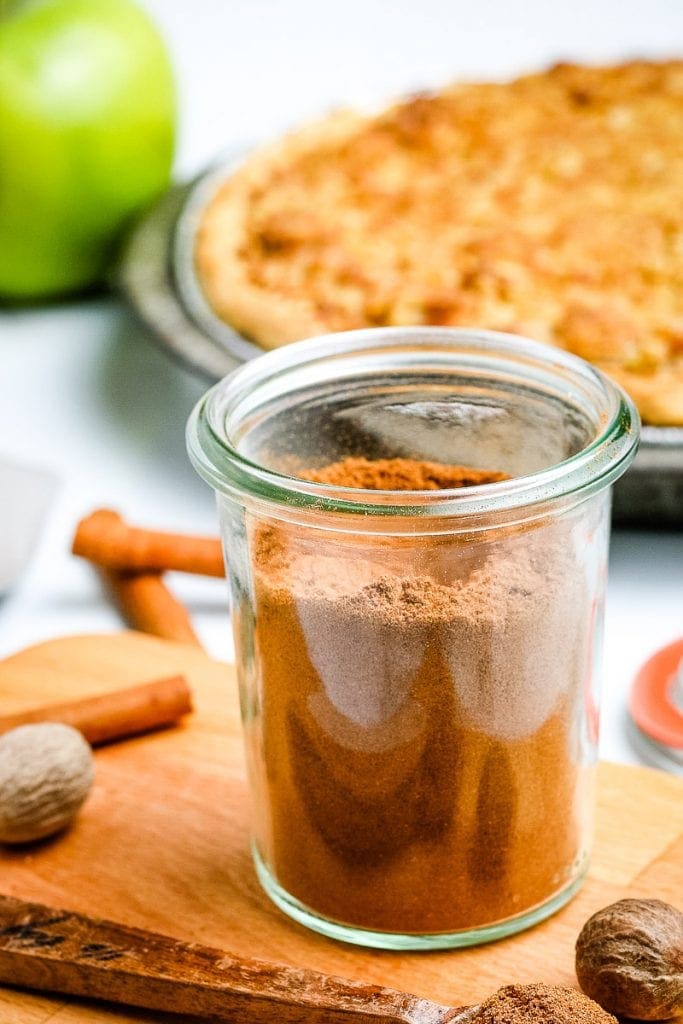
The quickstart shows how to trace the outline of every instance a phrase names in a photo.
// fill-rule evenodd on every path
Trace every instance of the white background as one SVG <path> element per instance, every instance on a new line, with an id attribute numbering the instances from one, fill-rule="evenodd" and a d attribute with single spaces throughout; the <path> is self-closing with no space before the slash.
<path id="1" fill-rule="evenodd" d="M 332 107 L 351 103 L 372 106 L 396 94 L 466 76 L 505 76 L 561 59 L 608 60 L 636 56 L 683 55 L 683 4 L 679 0 L 549 3 L 545 0 L 478 2 L 351 0 L 336 4 L 303 0 L 146 0 L 171 48 L 179 82 L 181 122 L 176 176 L 180 179 L 201 168 L 223 149 L 270 136 Z M 211 494 L 188 466 L 183 437 L 185 418 L 204 387 L 145 338 L 116 298 L 99 298 L 32 310 L 0 312 L 0 455 L 54 468 L 62 481 L 36 553 L 19 586 L 0 603 L 0 655 L 53 635 L 115 629 L 120 621 L 102 596 L 90 569 L 68 555 L 69 541 L 76 519 L 96 505 L 116 506 L 134 522 L 213 533 L 215 525 Z M 683 534 L 616 532 L 613 538 L 607 618 L 602 756 L 632 762 L 639 758 L 627 739 L 625 701 L 630 681 L 641 662 L 655 649 L 683 634 Z M 224 583 L 176 577 L 172 582 L 191 609 L 199 631 L 210 652 L 227 657 L 230 646 Z"/>

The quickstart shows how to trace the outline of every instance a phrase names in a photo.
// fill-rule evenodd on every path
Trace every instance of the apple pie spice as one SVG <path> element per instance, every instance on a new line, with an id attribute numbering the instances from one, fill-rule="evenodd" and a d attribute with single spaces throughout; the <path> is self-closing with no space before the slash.
<path id="1" fill-rule="evenodd" d="M 586 806 L 581 727 L 591 631 L 587 586 L 571 544 L 570 526 L 560 520 L 499 535 L 490 530 L 473 541 L 453 533 L 379 535 L 304 529 L 292 523 L 258 524 L 251 535 L 259 705 L 254 723 L 247 724 L 257 811 L 256 833 L 261 856 L 283 888 L 315 913 L 359 928 L 400 933 L 452 932 L 504 920 L 545 902 L 575 878 L 588 836 L 579 808 Z M 350 458 L 300 476 L 341 486 L 407 490 L 466 486 L 505 479 L 505 475 L 404 459 L 376 460 Z"/>
<path id="2" fill-rule="evenodd" d="M 604 1010 L 596 1003 L 581 993 L 571 989 L 537 983 L 524 985 L 519 984 L 509 985 L 501 989 L 485 1001 L 473 1014 L 470 1024 L 616 1024 L 616 1018 Z"/>

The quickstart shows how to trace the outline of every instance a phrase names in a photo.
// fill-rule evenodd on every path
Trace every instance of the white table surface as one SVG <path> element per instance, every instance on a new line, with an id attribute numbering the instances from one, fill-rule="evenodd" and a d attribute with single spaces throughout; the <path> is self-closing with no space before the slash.
<path id="1" fill-rule="evenodd" d="M 567 4 L 490 2 L 348 0 L 342 5 L 273 0 L 197 1 L 148 0 L 147 5 L 167 35 L 178 73 L 182 98 L 177 177 L 187 176 L 229 145 L 261 138 L 343 102 L 372 104 L 405 90 L 437 84 L 459 76 L 505 75 L 561 58 L 607 60 L 636 55 L 683 54 L 683 5 L 679 0 L 588 2 Z M 212 495 L 191 469 L 184 452 L 184 423 L 204 387 L 148 340 L 116 298 L 106 297 L 0 313 L 0 456 L 49 467 L 59 474 L 61 485 L 32 560 L 18 587 L 0 603 L 0 656 L 50 636 L 115 629 L 120 623 L 88 566 L 68 555 L 75 520 L 97 505 L 115 506 L 139 523 L 208 533 L 216 531 Z M 613 535 L 606 627 L 602 756 L 622 762 L 640 760 L 627 735 L 625 705 L 629 683 L 641 662 L 660 646 L 683 634 L 683 534 L 618 532 Z M 202 640 L 215 656 L 229 657 L 231 649 L 224 582 L 176 576 L 171 582 L 191 610 Z"/>

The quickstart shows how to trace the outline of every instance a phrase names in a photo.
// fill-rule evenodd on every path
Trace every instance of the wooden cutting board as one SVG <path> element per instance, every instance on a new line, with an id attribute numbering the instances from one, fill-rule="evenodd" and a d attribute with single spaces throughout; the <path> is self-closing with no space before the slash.
<path id="1" fill-rule="evenodd" d="M 189 647 L 130 632 L 117 635 L 65 638 L 41 644 L 0 663 L 0 709 L 8 713 L 71 697 L 84 696 L 178 672 L 186 673 L 195 695 L 197 710 L 184 726 L 98 750 L 95 789 L 72 830 L 61 837 L 26 849 L 0 852 L 0 891 L 165 932 L 175 936 L 410 991 L 452 1005 L 476 1002 L 506 982 L 539 980 L 574 985 L 573 946 L 582 923 L 595 909 L 625 895 L 654 896 L 676 902 L 683 892 L 683 781 L 651 770 L 604 764 L 600 768 L 596 848 L 589 877 L 580 895 L 552 919 L 516 937 L 476 949 L 426 954 L 383 953 L 342 945 L 309 932 L 284 917 L 263 894 L 252 869 L 248 847 L 248 810 L 234 670 Z M 92 1024 L 119 1021 L 178 1021 L 182 1018 L 120 1011 L 0 989 L 1 1024 Z"/>

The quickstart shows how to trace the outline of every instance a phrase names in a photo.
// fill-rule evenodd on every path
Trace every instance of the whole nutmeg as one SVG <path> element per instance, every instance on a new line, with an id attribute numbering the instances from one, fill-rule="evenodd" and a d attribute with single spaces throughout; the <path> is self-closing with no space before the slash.
<path id="1" fill-rule="evenodd" d="M 656 899 L 623 899 L 599 911 L 586 922 L 576 943 L 576 973 L 582 990 L 611 1013 L 640 1020 L 668 1020 L 683 1013 L 683 914 L 671 905 Z"/>
<path id="2" fill-rule="evenodd" d="M 56 833 L 68 825 L 88 795 L 95 775 L 91 748 L 80 732 L 71 726 L 55 723 L 41 723 L 16 727 L 0 737 L 0 842 L 13 844 L 37 840 Z"/>

